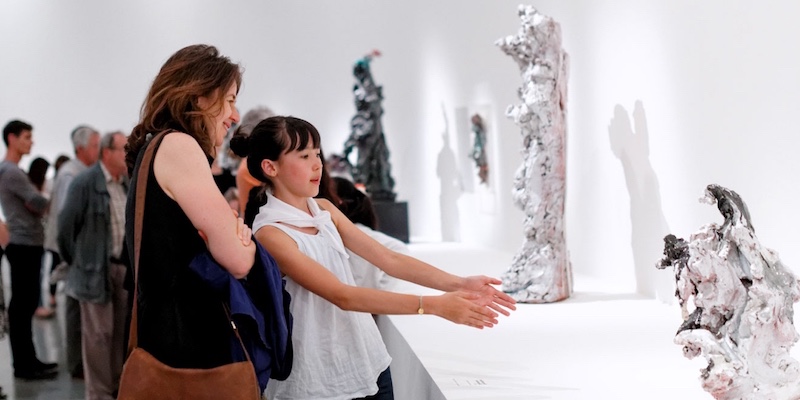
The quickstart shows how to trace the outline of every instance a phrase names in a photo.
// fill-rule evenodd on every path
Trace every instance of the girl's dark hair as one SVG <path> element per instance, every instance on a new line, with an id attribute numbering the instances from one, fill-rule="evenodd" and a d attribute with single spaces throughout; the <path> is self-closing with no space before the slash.
<path id="1" fill-rule="evenodd" d="M 271 182 L 263 172 L 261 165 L 263 160 L 277 161 L 280 156 L 291 151 L 305 149 L 310 141 L 315 149 L 320 147 L 320 137 L 316 127 L 304 120 L 289 116 L 274 116 L 263 120 L 257 124 L 247 136 L 237 133 L 230 139 L 230 148 L 238 157 L 247 157 L 247 165 L 248 171 L 252 176 L 271 187 Z"/>
<path id="2" fill-rule="evenodd" d="M 43 188 L 46 177 L 46 174 L 49 168 L 50 164 L 45 158 L 38 157 L 31 161 L 29 168 L 28 175 L 29 179 L 40 192 Z"/>
<path id="3" fill-rule="evenodd" d="M 253 188 L 248 195 L 248 200 L 245 212 L 245 222 L 251 225 L 260 207 L 266 203 L 267 199 L 264 188 L 271 188 L 272 183 L 262 170 L 261 165 L 263 160 L 277 161 L 280 156 L 291 151 L 305 149 L 310 142 L 313 147 L 319 149 L 321 140 L 318 130 L 310 123 L 302 119 L 290 116 L 272 116 L 261 121 L 247 134 L 237 131 L 230 141 L 230 149 L 239 157 L 246 157 L 248 172 L 254 177 L 265 184 L 265 187 Z M 338 197 L 332 188 L 331 179 L 325 167 L 325 160 L 321 150 L 321 159 L 323 166 L 319 192 L 316 198 L 325 198 L 337 205 L 339 201 Z"/>
<path id="4" fill-rule="evenodd" d="M 251 188 L 250 192 L 247 195 L 248 200 L 245 207 L 243 220 L 247 226 L 252 227 L 255 218 L 259 212 L 260 207 L 267 203 L 267 197 L 264 185 Z"/>
<path id="5" fill-rule="evenodd" d="M 212 126 L 212 116 L 224 102 L 223 91 L 235 83 L 238 91 L 241 85 L 241 69 L 239 65 L 231 62 L 229 58 L 221 55 L 215 47 L 208 45 L 190 45 L 176 52 L 165 63 L 154 80 L 141 109 L 140 122 L 133 130 L 126 146 L 126 163 L 131 174 L 139 152 L 146 142 L 146 134 L 151 133 L 156 134 L 164 130 L 171 129 L 187 133 L 195 139 L 209 156 L 214 156 L 214 141 L 207 129 Z M 197 103 L 198 97 L 216 98 L 218 107 L 213 107 L 209 110 L 201 110 Z"/>
<path id="6" fill-rule="evenodd" d="M 266 184 L 261 186 L 253 187 L 248 195 L 248 200 L 245 207 L 244 216 L 244 221 L 248 226 L 252 226 L 252 223 L 259 211 L 260 207 L 267 203 Z M 338 207 L 341 201 L 335 191 L 333 180 L 328 172 L 326 167 L 324 153 L 320 151 L 323 168 L 320 181 L 319 192 L 315 198 L 324 198 L 330 201 Z"/>
<path id="7" fill-rule="evenodd" d="M 337 194 L 335 189 L 335 185 L 330 174 L 329 175 L 324 152 L 320 149 L 320 156 L 323 167 L 320 180 L 319 192 L 316 198 L 325 198 L 338 207 L 341 200 Z"/>
<path id="8" fill-rule="evenodd" d="M 339 208 L 352 223 L 360 223 L 374 230 L 378 228 L 378 220 L 372 203 L 368 196 L 356 188 L 352 181 L 340 177 L 332 178 L 334 189 L 340 199 Z"/>

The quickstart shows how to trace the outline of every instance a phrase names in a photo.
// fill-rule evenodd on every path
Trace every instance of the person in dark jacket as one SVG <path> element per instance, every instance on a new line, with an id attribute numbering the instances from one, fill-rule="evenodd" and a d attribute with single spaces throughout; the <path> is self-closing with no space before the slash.
<path id="1" fill-rule="evenodd" d="M 58 220 L 58 244 L 60 254 L 70 266 L 67 275 L 65 289 L 66 293 L 80 302 L 81 316 L 82 357 L 87 399 L 114 399 L 122 371 L 128 295 L 123 286 L 126 268 L 122 260 L 128 183 L 124 149 L 126 138 L 120 131 L 104 134 L 100 141 L 101 155 L 100 161 L 74 178 Z"/>

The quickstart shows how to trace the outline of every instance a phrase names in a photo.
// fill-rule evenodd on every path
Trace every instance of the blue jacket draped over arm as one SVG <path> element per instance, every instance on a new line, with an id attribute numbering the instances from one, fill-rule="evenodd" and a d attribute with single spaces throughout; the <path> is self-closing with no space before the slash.
<path id="1" fill-rule="evenodd" d="M 289 310 L 290 296 L 284 289 L 285 283 L 274 259 L 259 243 L 255 242 L 257 249 L 254 264 L 246 279 L 238 280 L 216 262 L 208 252 L 204 252 L 194 258 L 189 267 L 195 273 L 224 299 L 229 302 L 231 317 L 236 324 L 244 345 L 254 366 L 262 392 L 266 387 L 269 378 L 284 380 L 290 375 L 293 357 L 293 350 L 291 338 L 292 324 L 292 317 Z M 234 359 L 245 360 L 245 355 L 237 338 L 232 334 L 231 348 Z"/>

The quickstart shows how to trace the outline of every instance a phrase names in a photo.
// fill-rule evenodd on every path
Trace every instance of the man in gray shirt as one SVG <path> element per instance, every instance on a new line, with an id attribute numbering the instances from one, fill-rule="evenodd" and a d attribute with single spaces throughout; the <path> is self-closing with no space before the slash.
<path id="1" fill-rule="evenodd" d="M 44 231 L 42 218 L 48 207 L 48 201 L 34 186 L 18 165 L 23 155 L 29 154 L 32 146 L 32 125 L 14 119 L 3 128 L 3 140 L 7 148 L 5 158 L 0 164 L 0 202 L 6 217 L 10 237 L 6 252 L 10 267 L 12 297 L 8 308 L 9 332 L 14 372 L 15 377 L 26 379 L 46 379 L 54 377 L 57 373 L 55 363 L 44 363 L 37 358 L 32 338 L 32 319 L 41 294 L 41 264 L 43 252 Z"/>

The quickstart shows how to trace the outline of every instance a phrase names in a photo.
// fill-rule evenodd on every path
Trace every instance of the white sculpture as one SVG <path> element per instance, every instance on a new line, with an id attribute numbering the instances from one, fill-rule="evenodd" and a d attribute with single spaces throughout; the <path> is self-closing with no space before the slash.
<path id="1" fill-rule="evenodd" d="M 572 294 L 572 272 L 565 241 L 564 226 L 566 139 L 566 113 L 568 56 L 561 47 L 560 25 L 552 19 L 537 12 L 533 7 L 520 5 L 518 13 L 523 24 L 517 35 L 498 40 L 496 44 L 517 62 L 524 82 L 518 92 L 522 104 L 509 106 L 505 113 L 519 125 L 523 139 L 523 163 L 516 172 L 513 190 L 514 201 L 525 213 L 524 228 L 525 240 L 511 267 L 503 276 L 503 289 L 519 302 L 544 303 L 560 301 Z"/>
<path id="2" fill-rule="evenodd" d="M 756 237 L 747 207 L 737 193 L 717 185 L 709 185 L 701 201 L 717 205 L 725 220 L 722 226 L 712 223 L 701 227 L 699 231 L 691 235 L 689 242 L 671 235 L 665 237 L 664 257 L 656 266 L 661 269 L 673 266 L 677 287 L 676 294 L 685 320 L 679 329 L 675 339 L 676 344 L 682 345 L 686 357 L 704 356 L 709 365 L 701 371 L 702 387 L 717 399 L 727 400 L 770 399 L 800 399 L 800 363 L 790 356 L 790 349 L 799 338 L 793 323 L 793 305 L 800 297 L 800 285 L 795 277 L 781 262 L 776 252 L 761 245 Z"/>

